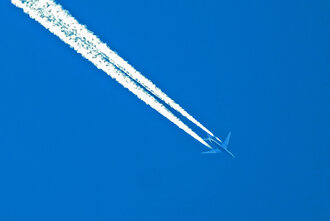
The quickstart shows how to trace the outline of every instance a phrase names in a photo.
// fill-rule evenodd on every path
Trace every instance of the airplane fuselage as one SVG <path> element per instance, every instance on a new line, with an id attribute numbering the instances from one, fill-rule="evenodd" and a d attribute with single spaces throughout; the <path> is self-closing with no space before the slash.
<path id="1" fill-rule="evenodd" d="M 217 146 L 218 147 L 213 147 L 213 150 L 217 152 L 223 152 L 229 155 L 233 158 L 235 158 L 235 156 L 226 148 L 228 147 L 224 147 L 222 143 L 219 141 L 218 141 L 216 137 L 214 138 L 213 138 L 209 141 L 212 143 L 216 144 Z"/>
<path id="2" fill-rule="evenodd" d="M 220 151 L 224 152 L 229 155 L 233 158 L 235 158 L 235 156 L 229 151 L 227 150 L 229 149 L 223 148 L 222 147 Z"/>

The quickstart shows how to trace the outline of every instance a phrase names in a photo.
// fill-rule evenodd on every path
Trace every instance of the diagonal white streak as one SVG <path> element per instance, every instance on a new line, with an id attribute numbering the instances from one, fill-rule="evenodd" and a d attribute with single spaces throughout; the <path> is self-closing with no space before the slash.
<path id="1" fill-rule="evenodd" d="M 136 81 L 149 91 L 151 93 L 163 101 L 167 104 L 172 108 L 177 111 L 196 125 L 211 135 L 214 136 L 212 132 L 211 132 L 186 111 L 178 104 L 159 88 L 150 80 L 144 76 L 126 61 L 122 58 L 115 52 L 112 50 L 106 45 L 99 44 L 100 50 L 104 52 L 109 57 L 111 62 L 117 67 Z"/>
<path id="2" fill-rule="evenodd" d="M 100 42 L 100 40 L 92 33 L 85 28 L 85 26 L 79 24 L 67 11 L 63 10 L 61 6 L 57 4 L 52 0 L 10 0 L 16 6 L 23 9 L 29 16 L 37 21 L 56 36 L 69 45 L 80 54 L 94 64 L 98 68 L 102 70 L 134 94 L 140 99 L 157 111 L 176 125 L 197 140 L 209 148 L 211 148 L 203 139 L 194 132 L 185 124 L 164 106 L 123 72 L 117 69 L 110 61 L 109 56 L 102 51 L 96 46 L 101 43 L 103 48 L 108 46 Z M 76 25 L 72 25 L 72 21 L 76 22 Z"/>
<path id="3" fill-rule="evenodd" d="M 88 39 L 102 52 L 108 56 L 110 62 L 114 64 L 118 68 L 129 76 L 141 85 L 151 93 L 163 101 L 171 107 L 180 113 L 188 119 L 206 132 L 213 136 L 213 134 L 192 116 L 186 112 L 183 108 L 168 96 L 159 88 L 152 82 L 144 76 L 116 53 L 112 50 L 96 36 L 91 32 L 89 31 L 68 13 L 68 12 L 61 10 L 53 4 L 52 6 L 47 9 L 52 11 L 50 12 L 55 15 L 59 19 L 66 22 L 69 26 L 77 30 L 80 30 L 80 34 Z"/>

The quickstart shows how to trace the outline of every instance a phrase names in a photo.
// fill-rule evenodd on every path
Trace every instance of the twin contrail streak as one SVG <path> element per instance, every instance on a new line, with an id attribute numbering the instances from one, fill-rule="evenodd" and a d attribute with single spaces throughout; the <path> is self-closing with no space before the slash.
<path id="1" fill-rule="evenodd" d="M 112 51 L 84 26 L 80 24 L 66 11 L 52 0 L 11 0 L 12 3 L 18 7 L 23 9 L 29 16 L 37 21 L 56 36 L 69 45 L 80 54 L 94 64 L 98 68 L 102 70 L 134 94 L 140 99 L 157 111 L 191 136 L 206 146 L 211 148 L 206 142 L 171 112 L 163 105 L 152 96 L 143 88 L 133 81 L 135 80 L 143 86 L 149 85 L 145 79 L 140 73 L 133 75 L 139 77 L 133 77 L 129 74 L 134 69 L 122 60 L 121 58 Z M 158 90 L 155 86 L 151 90 Z M 154 94 L 157 92 L 149 91 Z M 128 76 L 124 73 L 128 72 Z M 134 79 L 136 78 L 141 80 Z"/>
<path id="2" fill-rule="evenodd" d="M 159 88 L 152 82 L 144 76 L 138 71 L 117 54 L 117 53 L 110 49 L 110 47 L 104 44 L 100 43 L 101 44 L 97 44 L 98 48 L 107 55 L 112 63 L 121 70 L 137 82 L 154 95 L 163 101 L 171 107 L 180 113 L 188 119 L 206 132 L 213 136 L 214 136 L 211 132 L 200 123 L 192 116 L 185 111 L 182 107 L 169 97 Z"/>
<path id="3" fill-rule="evenodd" d="M 65 21 L 68 26 L 80 31 L 80 34 L 90 40 L 95 46 L 98 50 L 102 52 L 108 56 L 110 62 L 141 85 L 147 90 L 155 96 L 162 100 L 172 108 L 180 113 L 188 119 L 206 132 L 213 136 L 215 136 L 211 132 L 200 123 L 193 117 L 185 111 L 182 107 L 169 97 L 165 93 L 133 67 L 126 61 L 122 58 L 108 46 L 99 39 L 99 38 L 89 31 L 75 19 L 67 12 L 63 12 L 63 10 L 57 10 L 58 8 L 54 4 L 49 8 L 55 16 L 63 21 Z"/>

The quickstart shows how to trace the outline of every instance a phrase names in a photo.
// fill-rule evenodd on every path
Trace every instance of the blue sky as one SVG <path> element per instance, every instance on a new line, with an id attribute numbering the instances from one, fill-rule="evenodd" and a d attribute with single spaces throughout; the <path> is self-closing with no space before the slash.
<path id="1" fill-rule="evenodd" d="M 330 127 L 329 24 L 329 3 L 325 1 L 245 1 L 181 0 L 153 1 L 57 0 L 60 4 L 147 77 L 155 83 L 221 139 L 231 130 L 233 134 L 229 149 L 238 157 L 233 160 L 225 156 L 205 156 L 200 154 L 204 147 L 133 95 L 30 18 L 8 1 L 0 1 L 1 49 L 0 94 L 0 220 L 7 220 L 329 220 L 330 168 L 329 131 Z M 206 135 L 190 124 L 202 136 Z"/>

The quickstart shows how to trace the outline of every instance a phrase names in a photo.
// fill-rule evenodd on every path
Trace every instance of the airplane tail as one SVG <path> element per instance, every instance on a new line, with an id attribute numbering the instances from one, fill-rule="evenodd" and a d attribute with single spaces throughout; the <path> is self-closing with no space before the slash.
<path id="1" fill-rule="evenodd" d="M 209 142 L 212 140 L 212 137 L 208 134 L 207 133 L 207 138 L 202 139 Z"/>

